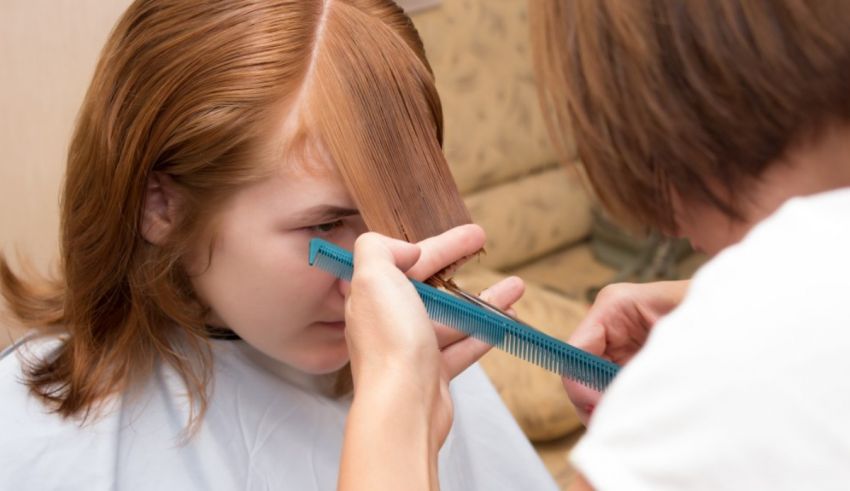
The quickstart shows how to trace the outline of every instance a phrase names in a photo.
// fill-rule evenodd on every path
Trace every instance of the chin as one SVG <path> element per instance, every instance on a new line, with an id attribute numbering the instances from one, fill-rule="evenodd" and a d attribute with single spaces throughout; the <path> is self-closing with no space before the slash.
<path id="1" fill-rule="evenodd" d="M 348 364 L 350 359 L 348 355 L 347 349 L 343 349 L 341 353 L 336 350 L 329 350 L 325 353 L 317 353 L 308 359 L 302 360 L 297 364 L 296 368 L 306 373 L 317 375 L 331 374 L 340 370 Z"/>

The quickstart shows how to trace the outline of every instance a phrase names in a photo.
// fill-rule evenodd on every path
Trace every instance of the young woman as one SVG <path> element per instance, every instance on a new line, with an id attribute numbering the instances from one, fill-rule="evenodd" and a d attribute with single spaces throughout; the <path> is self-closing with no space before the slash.
<path id="1" fill-rule="evenodd" d="M 562 141 L 573 131 L 581 160 L 600 199 L 623 218 L 689 238 L 695 246 L 715 256 L 690 282 L 646 286 L 620 285 L 603 292 L 573 340 L 580 347 L 627 364 L 594 411 L 588 431 L 570 457 L 580 475 L 573 489 L 636 490 L 797 489 L 844 490 L 850 482 L 850 382 L 850 311 L 846 306 L 850 285 L 850 39 L 850 3 L 838 1 L 624 1 L 540 0 L 532 3 L 540 80 L 555 139 Z M 403 460 L 404 445 L 390 433 L 367 432 L 375 424 L 365 407 L 400 383 L 387 378 L 380 390 L 379 367 L 390 358 L 395 365 L 437 367 L 407 374 L 421 386 L 443 388 L 447 377 L 439 369 L 448 362 L 424 333 L 431 328 L 400 272 L 424 249 L 368 234 L 356 243 L 358 257 L 349 304 L 349 336 L 357 382 L 372 389 L 355 395 L 342 469 L 359 469 L 378 440 Z M 412 397 L 393 400 L 387 407 L 423 416 L 422 439 L 439 442 L 448 428 L 447 401 L 434 389 L 420 407 Z M 376 470 L 373 491 L 400 474 L 412 481 L 411 466 Z M 566 386 L 579 408 L 591 412 L 600 395 Z M 416 482 L 421 488 L 436 487 L 435 473 L 421 472 Z M 393 304 L 379 302 L 392 289 Z"/>
<path id="2" fill-rule="evenodd" d="M 331 489 L 336 487 L 343 428 L 351 401 L 343 283 L 307 265 L 308 241 L 319 236 L 350 248 L 358 234 L 370 229 L 423 244 L 431 253 L 422 257 L 415 275 L 424 280 L 444 269 L 441 250 L 425 239 L 470 220 L 440 152 L 441 113 L 430 70 L 411 22 L 391 1 L 139 0 L 131 6 L 110 35 L 81 111 L 70 150 L 62 205 L 62 275 L 49 283 L 21 277 L 0 260 L 3 296 L 19 320 L 36 330 L 0 358 L 0 483 L 11 489 Z M 494 489 L 519 486 L 518 477 L 532 475 L 536 490 L 554 487 L 551 479 L 479 368 L 472 367 L 451 388 L 456 402 L 455 426 L 441 458 L 441 482 L 447 489 Z M 487 348 L 444 329 L 436 337 L 459 374 Z M 471 224 L 439 236 L 472 255 L 483 247 L 483 231 Z M 489 289 L 488 300 L 507 308 L 522 292 L 521 282 L 509 281 Z"/>

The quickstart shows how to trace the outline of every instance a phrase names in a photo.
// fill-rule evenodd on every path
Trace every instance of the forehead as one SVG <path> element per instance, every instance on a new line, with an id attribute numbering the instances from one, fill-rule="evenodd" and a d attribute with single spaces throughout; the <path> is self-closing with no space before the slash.
<path id="1" fill-rule="evenodd" d="M 255 146 L 252 159 L 261 170 L 257 181 L 242 193 L 239 200 L 245 204 L 253 203 L 254 207 L 265 206 L 279 210 L 291 210 L 320 202 L 326 202 L 343 205 L 350 204 L 351 199 L 342 177 L 329 153 L 316 137 L 311 134 L 302 123 L 285 111 L 279 111 L 272 118 Z"/>
<path id="2" fill-rule="evenodd" d="M 289 178 L 311 178 L 315 180 L 338 182 L 342 186 L 343 179 L 336 163 L 324 144 L 320 142 L 318 138 L 304 130 L 295 138 L 283 142 L 278 157 L 278 172 Z"/>
<path id="3" fill-rule="evenodd" d="M 252 220 L 260 223 L 267 219 L 289 225 L 289 221 L 301 216 L 305 210 L 322 206 L 349 209 L 357 208 L 339 173 L 321 163 L 304 162 L 293 158 L 286 158 L 270 164 L 274 169 L 261 179 L 236 193 L 229 202 L 227 214 L 239 220 Z"/>

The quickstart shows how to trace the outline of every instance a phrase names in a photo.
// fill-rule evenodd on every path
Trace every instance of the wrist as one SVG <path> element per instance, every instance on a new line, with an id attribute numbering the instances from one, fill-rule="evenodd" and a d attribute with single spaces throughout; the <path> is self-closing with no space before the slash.
<path id="1" fill-rule="evenodd" d="M 379 464 L 382 469 L 370 475 L 377 480 L 372 485 L 381 485 L 377 487 L 365 486 L 361 489 L 437 489 L 437 461 L 438 451 L 431 437 L 431 405 L 422 390 L 415 390 L 394 376 L 387 376 L 355 389 L 354 398 L 346 425 L 345 452 L 347 467 L 356 468 L 363 465 L 374 470 Z M 385 486 L 392 482 L 399 486 Z"/>
<path id="2" fill-rule="evenodd" d="M 427 385 L 425 381 L 413 376 L 407 370 L 385 369 L 367 369 L 367 371 L 360 372 L 354 381 L 354 399 L 352 404 L 388 414 L 397 413 L 402 413 L 408 417 L 410 423 L 428 422 L 431 409 L 436 395 L 435 390 Z"/>
<path id="3" fill-rule="evenodd" d="M 360 391 L 364 396 L 377 397 L 383 393 L 405 394 L 411 397 L 420 399 L 434 396 L 432 385 L 439 377 L 434 375 L 435 371 L 439 372 L 439 367 L 433 367 L 423 362 L 412 361 L 411 357 L 401 357 L 395 358 L 388 356 L 382 357 L 372 357 L 368 360 L 357 360 L 360 362 L 352 362 L 352 375 L 355 392 Z"/>

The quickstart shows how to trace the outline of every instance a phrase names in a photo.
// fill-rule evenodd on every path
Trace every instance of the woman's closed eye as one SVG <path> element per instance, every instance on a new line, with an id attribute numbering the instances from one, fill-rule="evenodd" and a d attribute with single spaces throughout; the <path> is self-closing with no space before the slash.
<path id="1" fill-rule="evenodd" d="M 345 224 L 342 219 L 332 221 L 307 227 L 310 232 L 319 235 L 326 235 L 331 233 Z"/>

